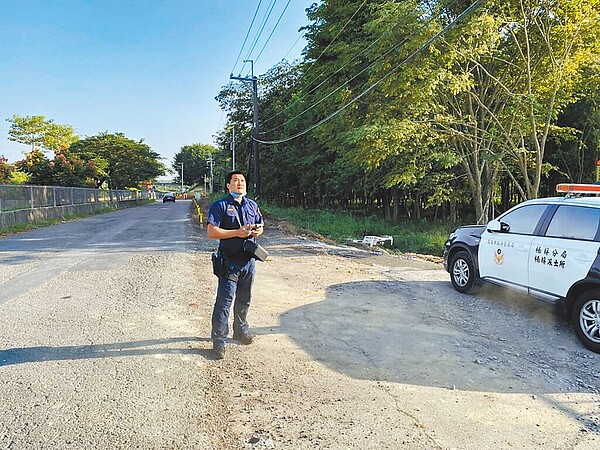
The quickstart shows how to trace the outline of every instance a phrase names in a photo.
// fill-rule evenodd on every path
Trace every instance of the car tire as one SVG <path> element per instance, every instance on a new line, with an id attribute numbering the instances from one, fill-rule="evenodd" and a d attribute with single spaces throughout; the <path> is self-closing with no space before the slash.
<path id="1" fill-rule="evenodd" d="M 470 294 L 475 292 L 478 286 L 476 278 L 475 269 L 471 255 L 466 251 L 459 251 L 452 258 L 450 266 L 450 275 L 452 284 L 455 289 L 461 293 Z"/>
<path id="2" fill-rule="evenodd" d="M 590 350 L 596 353 L 600 353 L 600 289 L 591 289 L 579 295 L 573 305 L 571 318 L 573 327 L 578 338 L 583 345 Z"/>

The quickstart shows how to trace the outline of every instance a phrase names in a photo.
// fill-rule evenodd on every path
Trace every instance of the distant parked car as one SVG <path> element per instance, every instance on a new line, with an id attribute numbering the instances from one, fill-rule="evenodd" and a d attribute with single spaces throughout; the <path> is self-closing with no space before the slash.
<path id="1" fill-rule="evenodd" d="M 176 199 L 175 194 L 173 193 L 168 193 L 163 196 L 163 203 L 170 202 L 171 202 L 175 203 Z"/>

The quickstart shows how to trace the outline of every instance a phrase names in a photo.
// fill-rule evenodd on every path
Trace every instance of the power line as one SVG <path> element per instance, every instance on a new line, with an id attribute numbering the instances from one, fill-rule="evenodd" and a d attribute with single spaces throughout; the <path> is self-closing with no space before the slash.
<path id="1" fill-rule="evenodd" d="M 259 140 L 253 137 L 257 142 L 270 145 L 288 142 L 309 132 L 336 116 L 361 98 L 376 87 L 382 82 L 428 47 L 434 42 L 446 33 L 458 22 L 473 11 L 484 0 L 478 0 L 467 8 L 458 16 L 441 30 L 428 40 L 410 55 L 403 60 L 396 66 L 377 81 L 357 96 L 337 110 L 306 129 L 294 135 L 287 138 L 275 141 L 265 141 Z"/>
<path id="2" fill-rule="evenodd" d="M 259 0 L 259 2 L 256 9 L 250 25 L 247 32 L 242 45 L 238 54 L 237 58 L 231 71 L 232 75 L 233 74 L 238 63 L 244 48 L 257 15 L 260 8 L 262 1 L 263 0 Z"/>
<path id="3" fill-rule="evenodd" d="M 364 0 L 362 4 L 358 8 L 352 15 L 336 35 L 327 46 L 315 60 L 311 62 L 311 63 L 306 71 L 303 76 L 306 76 L 310 71 L 314 65 L 325 53 L 329 48 L 341 34 L 347 26 L 361 9 L 366 4 L 367 0 Z"/>
<path id="4" fill-rule="evenodd" d="M 345 86 L 362 74 L 373 67 L 384 58 L 392 52 L 404 44 L 411 38 L 415 36 L 425 28 L 436 18 L 442 14 L 442 10 L 440 10 L 437 15 L 433 15 L 416 30 L 402 40 L 376 59 L 366 67 L 347 80 L 339 86 L 317 101 L 310 106 L 278 126 L 267 131 L 264 133 L 266 134 L 284 126 L 301 116 L 315 107 L 340 90 Z M 316 87 L 321 86 L 326 80 L 325 80 Z M 314 90 L 314 89 L 305 94 L 307 95 Z M 328 79 L 335 75 L 334 72 Z"/>
<path id="5" fill-rule="evenodd" d="M 288 51 L 283 58 L 283 59 L 287 59 L 288 56 L 295 47 L 300 40 L 303 36 L 303 34 L 300 34 L 294 43 Z"/>
<path id="6" fill-rule="evenodd" d="M 249 60 L 254 49 L 258 43 L 260 36 L 266 25 L 275 5 L 277 0 L 273 0 L 267 7 L 267 12 L 262 20 L 260 28 L 252 43 L 245 59 Z M 367 2 L 367 0 L 364 0 L 361 4 L 345 24 L 319 56 L 318 58 L 312 61 L 308 69 L 303 76 L 306 75 L 314 63 L 318 61 L 344 30 L 346 27 Z M 231 73 L 234 73 L 244 48 L 246 42 L 255 20 L 261 4 L 262 0 L 261 0 L 258 5 L 242 46 L 239 53 Z M 289 51 L 287 52 L 286 57 L 301 38 L 304 35 L 300 35 Z M 266 40 L 268 41 L 275 30 L 283 14 L 283 11 L 282 13 L 268 39 Z M 289 0 L 284 9 L 284 13 L 287 8 L 291 0 Z M 258 56 L 260 56 L 266 45 L 265 43 Z M 245 66 L 245 63 L 240 70 L 240 73 Z M 257 56 L 254 60 L 258 59 Z"/>
<path id="7" fill-rule="evenodd" d="M 276 22 L 271 32 L 267 38 L 264 44 L 259 53 L 254 59 L 255 62 L 259 59 L 263 52 L 266 46 L 270 40 L 278 26 L 290 3 L 291 1 L 292 0 L 288 0 L 284 8 Z"/>
<path id="8" fill-rule="evenodd" d="M 314 87 L 302 95 L 298 96 L 284 108 L 270 117 L 262 121 L 263 125 L 268 123 L 274 118 L 279 116 L 289 109 L 291 108 L 308 95 L 315 91 L 332 78 L 343 70 L 353 61 L 366 52 L 378 42 L 392 32 L 397 23 L 395 23 L 387 29 L 384 33 L 351 58 L 338 69 Z M 396 44 L 392 49 L 381 56 L 373 62 L 377 62 L 401 44 Z M 323 72 L 312 81 L 318 80 L 324 73 Z M 343 84 L 346 84 L 356 78 L 355 76 Z M 281 125 L 270 130 L 269 131 L 277 130 Z M 412 11 L 403 18 L 407 18 L 409 14 L 415 13 Z M 365 71 L 365 69 L 359 73 L 359 74 Z M 371 67 L 372 63 L 367 69 Z"/>
<path id="9" fill-rule="evenodd" d="M 346 27 L 352 20 L 356 14 L 360 11 L 367 1 L 368 0 L 364 0 L 362 4 L 358 8 L 352 15 L 336 35 L 329 43 L 320 55 L 314 60 L 309 65 L 307 70 L 302 74 L 301 78 L 307 75 L 307 74 L 315 63 L 321 58 L 330 46 L 331 46 L 344 30 Z M 296 40 L 292 46 L 283 59 L 287 58 L 288 54 L 290 53 L 297 43 L 304 35 L 300 35 Z M 271 119 L 276 116 L 272 116 L 271 118 L 267 119 L 267 121 Z M 319 75 L 314 79 L 318 79 Z"/>
<path id="10" fill-rule="evenodd" d="M 362 55 L 371 48 L 378 42 L 393 31 L 397 23 L 394 23 L 380 36 L 358 53 L 351 58 L 337 70 L 311 89 L 302 94 L 302 93 L 295 98 L 287 106 L 268 118 L 262 121 L 263 126 L 269 122 L 291 108 L 308 95 L 316 90 L 344 69 L 353 61 Z M 373 62 L 376 62 L 381 59 L 400 45 L 407 39 L 398 44 L 397 44 L 390 50 Z M 451 5 L 454 1 L 448 3 L 445 7 L 440 8 L 439 16 L 443 8 L 446 8 Z M 403 19 L 414 13 L 414 11 L 411 11 L 403 17 Z M 313 81 L 318 80 L 325 72 L 317 76 Z M 344 83 L 344 85 L 356 78 L 354 77 Z M 281 125 L 270 130 L 268 131 L 272 131 L 280 127 Z M 428 22 L 432 21 L 435 16 L 432 16 Z M 372 63 L 367 69 L 371 67 Z M 360 72 L 361 74 L 364 70 Z"/>
<path id="11" fill-rule="evenodd" d="M 245 59 L 247 60 L 251 59 L 251 55 L 255 48 L 266 25 L 275 5 L 278 0 L 272 0 L 268 8 L 268 10 L 264 17 L 259 30 L 257 34 L 254 39 L 253 43 L 250 48 Z"/>

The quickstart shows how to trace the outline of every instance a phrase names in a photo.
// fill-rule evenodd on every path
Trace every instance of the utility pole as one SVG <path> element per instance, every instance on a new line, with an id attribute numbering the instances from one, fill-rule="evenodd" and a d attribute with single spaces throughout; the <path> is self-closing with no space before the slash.
<path id="1" fill-rule="evenodd" d="M 232 170 L 235 170 L 235 128 L 232 128 L 232 138 L 231 142 L 232 160 Z"/>
<path id="2" fill-rule="evenodd" d="M 253 64 L 253 60 L 244 60 L 244 62 L 251 62 L 251 78 L 243 77 L 236 77 L 231 74 L 229 78 L 242 81 L 248 81 L 252 82 L 253 96 L 253 118 L 252 141 L 253 145 L 254 171 L 255 197 L 260 197 L 260 175 L 259 152 L 258 137 L 259 139 L 258 120 L 258 108 L 257 85 L 257 77 L 254 76 Z"/>
<path id="3" fill-rule="evenodd" d="M 207 159 L 207 163 L 209 164 L 210 172 L 210 185 L 209 183 L 210 188 L 210 192 L 212 195 L 213 191 L 213 165 L 214 161 L 211 154 Z"/>
<path id="4" fill-rule="evenodd" d="M 183 179 L 184 171 L 184 165 L 182 161 L 181 164 L 181 193 L 185 192 L 184 191 L 184 183 Z"/>

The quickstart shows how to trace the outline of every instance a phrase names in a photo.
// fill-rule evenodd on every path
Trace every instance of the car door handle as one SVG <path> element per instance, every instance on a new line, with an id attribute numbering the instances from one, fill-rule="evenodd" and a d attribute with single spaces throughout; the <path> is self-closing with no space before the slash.
<path id="1" fill-rule="evenodd" d="M 520 245 L 516 245 L 514 249 L 520 252 L 525 252 L 529 251 L 530 246 Z"/>

